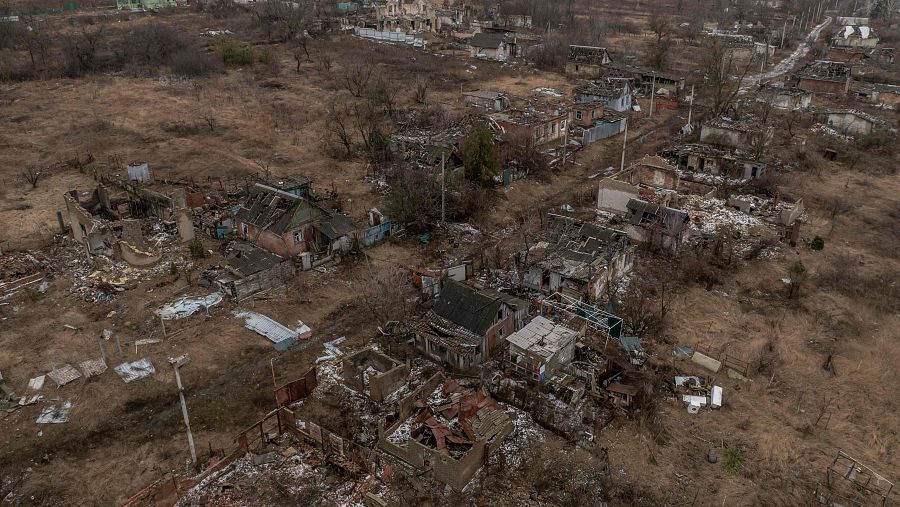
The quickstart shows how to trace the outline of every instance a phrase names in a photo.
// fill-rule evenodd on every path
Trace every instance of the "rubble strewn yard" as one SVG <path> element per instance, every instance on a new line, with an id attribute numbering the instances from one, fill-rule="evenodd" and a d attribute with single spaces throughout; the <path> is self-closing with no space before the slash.
<path id="1" fill-rule="evenodd" d="M 112 2 L 14 0 L 0 6 L 0 475 L 0 505 L 200 506 L 205 505 L 475 506 L 758 505 L 886 506 L 900 502 L 900 385 L 897 317 L 900 313 L 900 233 L 898 15 L 892 2 L 592 2 L 507 1 L 489 5 L 427 0 L 344 2 L 119 0 Z"/>

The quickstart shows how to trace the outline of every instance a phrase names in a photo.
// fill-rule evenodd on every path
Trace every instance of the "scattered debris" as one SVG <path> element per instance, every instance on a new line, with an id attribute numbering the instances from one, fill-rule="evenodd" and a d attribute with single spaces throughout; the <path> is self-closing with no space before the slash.
<path id="1" fill-rule="evenodd" d="M 155 312 L 163 319 L 168 320 L 185 318 L 192 315 L 202 309 L 208 311 L 209 307 L 219 304 L 223 299 L 222 294 L 218 292 L 214 292 L 207 296 L 203 297 L 184 297 L 165 305 Z"/>
<path id="2" fill-rule="evenodd" d="M 47 375 L 41 375 L 36 377 L 29 380 L 28 387 L 33 390 L 40 390 L 43 386 Z"/>
<path id="3" fill-rule="evenodd" d="M 66 401 L 57 408 L 56 404 L 44 408 L 36 421 L 37 424 L 56 424 L 67 423 L 69 420 L 69 415 L 74 403 L 70 401 Z"/>
<path id="4" fill-rule="evenodd" d="M 132 362 L 123 363 L 113 369 L 127 383 L 147 377 L 155 372 L 155 369 L 148 359 L 142 357 L 142 359 Z"/>
<path id="5" fill-rule="evenodd" d="M 106 371 L 108 367 L 104 358 L 100 358 L 96 359 L 91 359 L 83 361 L 78 365 L 84 373 L 85 377 L 89 378 L 100 375 Z"/>
<path id="6" fill-rule="evenodd" d="M 295 344 L 298 339 L 308 339 L 311 335 L 311 329 L 301 321 L 298 321 L 298 327 L 294 329 L 289 328 L 264 315 L 255 312 L 236 309 L 233 312 L 234 316 L 244 319 L 246 328 L 251 330 L 263 336 L 272 341 L 277 350 L 285 350 Z"/>
<path id="7" fill-rule="evenodd" d="M 56 383 L 59 388 L 81 377 L 81 374 L 71 364 L 67 364 L 62 367 L 52 370 L 47 375 Z"/>
<path id="8" fill-rule="evenodd" d="M 316 359 L 316 364 L 333 359 L 334 359 L 343 355 L 343 352 L 336 346 L 346 340 L 346 336 L 342 336 L 338 338 L 325 343 L 324 346 L 325 351 L 325 355 L 322 356 Z"/>

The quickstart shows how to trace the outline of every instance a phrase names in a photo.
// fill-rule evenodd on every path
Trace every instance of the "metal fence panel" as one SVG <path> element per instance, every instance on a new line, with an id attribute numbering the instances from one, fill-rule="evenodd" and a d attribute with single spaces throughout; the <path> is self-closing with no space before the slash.
<path id="1" fill-rule="evenodd" d="M 585 146 L 602 139 L 608 138 L 620 133 L 624 130 L 624 121 L 621 120 L 614 123 L 604 123 L 589 129 L 585 129 L 583 134 L 582 143 Z"/>

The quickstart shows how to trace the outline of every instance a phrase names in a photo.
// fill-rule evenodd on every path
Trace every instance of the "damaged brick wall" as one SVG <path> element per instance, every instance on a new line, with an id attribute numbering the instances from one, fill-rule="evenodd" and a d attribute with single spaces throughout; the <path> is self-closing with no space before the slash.
<path id="1" fill-rule="evenodd" d="M 401 364 L 386 372 L 369 378 L 369 394 L 372 399 L 378 402 L 383 402 L 387 397 L 401 386 L 409 375 L 409 367 L 405 364 Z"/>

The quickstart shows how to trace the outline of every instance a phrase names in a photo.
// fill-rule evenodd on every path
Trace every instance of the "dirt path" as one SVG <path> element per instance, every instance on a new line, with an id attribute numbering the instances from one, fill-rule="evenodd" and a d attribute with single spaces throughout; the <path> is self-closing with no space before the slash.
<path id="1" fill-rule="evenodd" d="M 832 18 L 828 16 L 822 23 L 813 28 L 805 40 L 800 43 L 794 52 L 777 64 L 771 70 L 751 76 L 745 77 L 742 82 L 739 93 L 744 94 L 751 88 L 764 82 L 783 75 L 792 70 L 799 60 L 808 54 L 813 44 L 818 38 L 822 30 L 831 22 Z"/>

